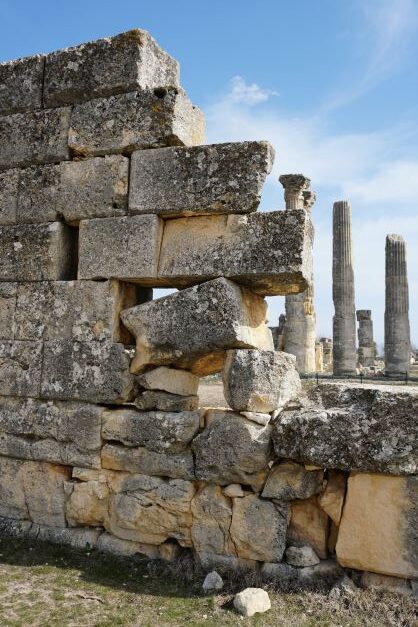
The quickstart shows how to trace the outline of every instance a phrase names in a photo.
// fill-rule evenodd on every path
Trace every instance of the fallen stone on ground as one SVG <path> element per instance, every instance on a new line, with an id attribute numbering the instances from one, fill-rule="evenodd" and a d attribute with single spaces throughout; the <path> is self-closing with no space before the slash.
<path id="1" fill-rule="evenodd" d="M 235 608 L 239 614 L 246 617 L 250 617 L 257 613 L 263 613 L 271 609 L 271 603 L 267 592 L 260 588 L 246 588 L 246 589 L 236 595 L 235 595 L 233 603 Z"/>
<path id="2" fill-rule="evenodd" d="M 214 570 L 207 574 L 202 585 L 203 592 L 212 592 L 221 590 L 223 588 L 224 584 L 222 577 Z"/>

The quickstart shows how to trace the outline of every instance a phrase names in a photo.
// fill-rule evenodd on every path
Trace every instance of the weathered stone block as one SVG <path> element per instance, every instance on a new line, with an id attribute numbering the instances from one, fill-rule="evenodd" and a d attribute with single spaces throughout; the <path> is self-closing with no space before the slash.
<path id="1" fill-rule="evenodd" d="M 236 413 L 219 410 L 212 410 L 208 412 L 209 418 L 207 427 L 193 440 L 192 447 L 195 456 L 196 472 L 196 477 L 201 480 L 222 485 L 233 483 L 238 483 L 252 486 L 256 490 L 261 488 L 265 480 L 271 453 L 270 444 L 271 427 L 259 425 Z"/>
<path id="2" fill-rule="evenodd" d="M 102 467 L 108 469 L 166 477 L 186 479 L 194 479 L 194 459 L 191 451 L 186 451 L 178 453 L 171 453 L 150 451 L 143 447 L 133 448 L 108 444 L 102 447 Z"/>
<path id="3" fill-rule="evenodd" d="M 133 285 L 112 280 L 104 282 L 82 281 L 57 281 L 20 283 L 17 289 L 16 310 L 13 318 L 14 328 L 14 338 L 21 340 L 72 340 L 88 342 L 94 340 L 116 342 L 129 340 L 130 336 L 120 322 L 119 316 L 121 309 L 141 299 L 140 289 Z"/>
<path id="4" fill-rule="evenodd" d="M 136 380 L 139 386 L 149 390 L 158 390 L 167 392 L 178 395 L 196 395 L 199 385 L 199 378 L 186 370 L 176 369 L 162 366 L 148 371 L 137 377 Z"/>
<path id="5" fill-rule="evenodd" d="M 11 169 L 0 172 L 0 225 L 8 225 L 15 224 L 18 204 L 18 191 L 19 171 L 16 169 Z"/>
<path id="6" fill-rule="evenodd" d="M 149 559 L 159 559 L 160 555 L 158 546 L 150 545 L 138 542 L 135 542 L 118 538 L 107 533 L 102 533 L 99 537 L 96 545 L 96 549 L 103 552 L 124 556 L 131 556 L 138 555 L 147 557 Z"/>
<path id="7" fill-rule="evenodd" d="M 255 211 L 259 205 L 262 187 L 266 176 L 271 170 L 274 157 L 274 150 L 268 142 L 239 142 L 191 147 L 171 147 L 158 149 L 151 151 L 138 151 L 133 154 L 131 162 L 129 208 L 131 214 L 154 213 L 167 217 L 194 215 L 244 213 Z"/>
<path id="8" fill-rule="evenodd" d="M 103 414 L 102 437 L 106 440 L 114 442 L 120 442 L 126 446 L 133 447 L 144 447 L 151 451 L 160 452 L 183 452 L 199 430 L 200 416 L 198 412 L 142 412 L 131 409 L 125 410 L 107 410 Z"/>
<path id="9" fill-rule="evenodd" d="M 133 91 L 138 88 L 179 87 L 179 63 L 161 49 L 147 31 L 134 29 L 112 37 L 101 39 L 51 53 L 46 57 L 44 87 L 44 102 L 46 107 L 52 107 L 77 103 L 99 97 Z"/>
<path id="10" fill-rule="evenodd" d="M 102 526 L 107 519 L 108 513 L 109 490 L 107 484 L 99 481 L 91 480 L 91 481 L 76 483 L 68 482 L 66 485 L 67 498 L 66 511 L 66 516 L 69 526 L 76 527 L 82 525 L 93 527 L 98 526 Z"/>
<path id="11" fill-rule="evenodd" d="M 337 527 L 340 523 L 345 497 L 347 484 L 347 479 L 345 474 L 341 472 L 332 470 L 328 470 L 327 477 L 326 486 L 322 494 L 318 498 L 318 503 L 322 509 L 326 512 Z"/>
<path id="12" fill-rule="evenodd" d="M 285 457 L 324 468 L 347 470 L 372 471 L 394 474 L 413 474 L 417 472 L 418 456 L 417 437 L 418 391 L 413 388 L 401 388 L 393 386 L 385 386 L 325 383 L 314 388 L 299 408 L 286 410 L 280 414 L 274 428 L 273 437 L 276 454 L 280 457 Z"/>
<path id="13" fill-rule="evenodd" d="M 123 280 L 128 280 L 150 285 L 154 284 L 157 275 L 158 257 L 162 238 L 163 224 L 161 219 L 154 215 L 96 219 L 81 221 L 79 235 L 79 256 L 78 279 L 86 279 L 117 278 Z"/>
<path id="14" fill-rule="evenodd" d="M 191 531 L 191 535 L 194 549 L 198 555 L 207 553 L 219 555 L 231 555 L 236 556 L 236 551 L 230 536 L 230 529 L 232 517 L 232 500 L 222 495 L 222 488 L 211 484 L 207 485 L 202 484 L 196 493 L 191 503 L 191 510 L 193 518 L 193 523 Z"/>
<path id="15" fill-rule="evenodd" d="M 186 396 L 164 392 L 149 390 L 147 390 L 140 395 L 136 397 L 134 403 L 137 408 L 141 410 L 159 410 L 167 412 L 176 412 L 193 411 L 198 409 L 199 401 L 199 397 L 194 395 Z"/>
<path id="16" fill-rule="evenodd" d="M 323 470 L 311 471 L 306 471 L 303 466 L 290 462 L 276 464 L 270 471 L 262 493 L 262 497 L 286 501 L 297 499 L 306 499 L 320 492 L 323 480 Z"/>
<path id="17" fill-rule="evenodd" d="M 0 386 L 1 394 L 5 396 L 39 396 L 41 380 L 42 362 L 42 342 L 35 342 L 13 341 L 2 340 L 0 343 Z"/>
<path id="18" fill-rule="evenodd" d="M 127 211 L 129 160 L 120 154 L 77 161 L 70 161 L 55 165 L 34 166 L 21 171 L 19 181 L 19 197 L 16 221 L 20 223 L 33 223 L 53 221 L 63 217 L 67 223 L 78 224 L 80 220 L 92 218 L 119 216 L 125 215 Z"/>
<path id="19" fill-rule="evenodd" d="M 67 108 L 47 109 L 33 112 L 21 113 L 0 117 L 0 170 L 16 167 L 24 167 L 29 165 L 63 161 L 69 159 L 68 137 L 71 109 Z"/>
<path id="20" fill-rule="evenodd" d="M 272 335 L 266 324 L 266 304 L 264 300 L 248 291 L 223 278 L 220 278 L 121 312 L 121 316 L 125 326 L 135 335 L 137 349 L 132 365 L 132 372 L 141 372 L 147 365 L 174 364 L 181 368 L 188 368 L 194 371 L 195 364 L 199 375 L 208 374 L 219 370 L 219 362 L 216 358 L 217 354 L 233 347 L 249 347 L 272 348 Z M 214 356 L 213 364 L 209 359 L 204 365 L 198 360 L 203 356 Z"/>
<path id="21" fill-rule="evenodd" d="M 288 542 L 293 545 L 300 546 L 310 546 L 321 559 L 326 559 L 328 546 L 329 523 L 329 519 L 326 513 L 319 507 L 317 497 L 307 499 L 291 501 L 291 515 L 290 522 L 287 533 Z"/>
<path id="22" fill-rule="evenodd" d="M 43 370 L 41 388 L 41 396 L 48 399 L 79 400 L 100 403 L 117 403 L 132 400 L 135 395 L 135 387 L 133 378 L 129 373 L 130 351 L 121 344 L 95 341 L 89 342 L 75 342 L 67 340 L 52 340 L 44 343 Z"/>
<path id="23" fill-rule="evenodd" d="M 411 579 L 418 578 L 418 476 L 399 477 L 368 473 L 353 473 L 348 480 L 348 490 L 340 525 L 336 550 L 338 562 L 345 567 Z"/>
<path id="24" fill-rule="evenodd" d="M 76 106 L 72 110 L 69 134 L 69 146 L 74 154 L 84 156 L 117 153 L 130 154 L 135 150 L 175 145 L 194 145 L 204 143 L 204 121 L 202 112 L 191 103 L 182 90 L 172 89 L 160 91 L 142 90 L 104 98 L 98 98 Z"/>
<path id="25" fill-rule="evenodd" d="M 0 339 L 14 339 L 14 324 L 16 304 L 17 284 L 9 282 L 0 282 Z"/>
<path id="26" fill-rule="evenodd" d="M 42 105 L 42 91 L 45 57 L 40 55 L 36 55 L 0 64 L 0 116 L 40 108 Z"/>
<path id="27" fill-rule="evenodd" d="M 225 362 L 223 372 L 224 395 L 229 405 L 236 411 L 265 412 L 270 412 L 281 407 L 290 399 L 298 394 L 301 389 L 300 377 L 296 369 L 296 360 L 294 356 L 283 352 L 237 349 L 228 351 Z"/>
<path id="28" fill-rule="evenodd" d="M 269 213 L 255 213 L 248 215 L 205 216 L 174 219 L 166 222 L 162 244 L 159 266 L 159 278 L 165 280 L 166 284 L 176 287 L 185 287 L 194 283 L 208 280 L 218 276 L 224 276 L 249 287 L 255 292 L 262 295 L 280 295 L 299 292 L 307 289 L 312 274 L 311 244 L 313 233 L 312 225 L 308 214 L 303 211 L 278 211 Z"/>
<path id="29" fill-rule="evenodd" d="M 75 249 L 76 243 L 76 235 L 71 228 L 59 222 L 53 222 L 48 224 L 8 226 L 0 226 L 0 238 L 1 242 L 0 255 L 0 281 L 30 281 L 53 280 L 67 280 L 73 278 L 76 253 Z"/>

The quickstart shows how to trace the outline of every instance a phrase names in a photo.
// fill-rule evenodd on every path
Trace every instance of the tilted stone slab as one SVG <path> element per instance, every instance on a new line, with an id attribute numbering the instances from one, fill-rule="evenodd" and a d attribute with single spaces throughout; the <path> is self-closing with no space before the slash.
<path id="1" fill-rule="evenodd" d="M 10 340 L 14 338 L 14 325 L 16 305 L 17 289 L 17 283 L 9 282 L 0 282 L 0 339 Z"/>
<path id="2" fill-rule="evenodd" d="M 41 393 L 42 397 L 47 399 L 78 400 L 96 403 L 117 403 L 132 400 L 135 395 L 135 389 L 133 377 L 129 373 L 129 365 L 131 353 L 123 344 L 94 341 L 90 342 L 74 342 L 70 340 L 54 340 L 44 342 L 44 348 Z"/>
<path id="3" fill-rule="evenodd" d="M 90 341 L 94 340 L 119 342 L 131 339 L 129 334 L 120 322 L 119 314 L 122 308 L 136 303 L 141 300 L 141 289 L 133 285 L 112 280 L 103 282 L 83 281 L 56 281 L 20 283 L 16 289 L 15 310 L 11 327 L 13 333 L 10 337 L 21 340 L 63 340 Z M 2 301 L 0 296 L 0 313 L 2 310 Z M 2 290 L 0 283 L 0 295 Z"/>
<path id="4" fill-rule="evenodd" d="M 414 388 L 402 388 L 394 386 L 386 386 L 326 383 L 318 386 L 296 407 L 289 404 L 278 418 L 273 433 L 275 451 L 278 456 L 325 468 L 377 472 L 400 475 L 417 473 L 418 457 L 417 435 L 418 391 Z"/>
<path id="5" fill-rule="evenodd" d="M 53 222 L 34 225 L 0 226 L 0 281 L 31 281 L 54 280 L 66 280 L 74 278 L 76 253 L 76 235 L 71 228 L 60 222 Z"/>
<path id="6" fill-rule="evenodd" d="M 79 241 L 79 255 L 78 278 L 83 279 L 117 278 L 123 280 L 137 281 L 138 283 L 154 285 L 156 281 L 158 260 L 163 228 L 162 220 L 158 216 L 152 215 L 88 220 L 80 222 Z"/>
<path id="7" fill-rule="evenodd" d="M 144 447 L 136 447 L 132 448 L 128 447 L 110 444 L 105 444 L 102 449 L 102 467 L 106 469 L 174 478 L 191 479 L 195 479 L 193 453 L 189 450 L 177 453 L 159 452 L 151 451 Z"/>
<path id="8" fill-rule="evenodd" d="M 19 197 L 15 220 L 19 223 L 33 223 L 54 221 L 63 217 L 67 223 L 78 224 L 81 219 L 126 215 L 127 209 L 129 160 L 121 155 L 112 155 L 76 161 L 70 161 L 55 165 L 36 166 L 21 170 L 19 178 Z"/>
<path id="9" fill-rule="evenodd" d="M 0 116 L 10 114 L 21 112 L 28 110 L 37 109 L 42 107 L 42 94 L 43 80 L 45 57 L 41 55 L 36 55 L 2 63 L 0 65 Z"/>
<path id="10" fill-rule="evenodd" d="M 311 279 L 312 268 L 311 247 L 313 228 L 309 216 L 304 211 L 280 211 L 268 213 L 254 213 L 249 215 L 207 216 L 174 219 L 166 222 L 160 256 L 158 275 L 168 286 L 183 287 L 219 276 L 224 276 L 249 287 L 255 292 L 262 295 L 280 295 L 305 291 Z"/>
<path id="11" fill-rule="evenodd" d="M 205 365 L 205 373 L 209 373 L 220 369 L 216 354 L 234 346 L 272 348 L 272 335 L 266 324 L 266 304 L 263 299 L 223 278 L 217 279 L 123 311 L 121 315 L 123 322 L 136 338 L 137 348 L 131 368 L 132 372 L 139 372 L 149 365 L 175 364 L 179 367 L 189 368 L 193 371 L 195 363 L 199 366 L 199 357 L 215 355 L 212 363 L 209 359 Z"/>
<path id="12" fill-rule="evenodd" d="M 44 87 L 44 101 L 46 108 L 77 103 L 103 96 L 133 91 L 138 88 L 179 87 L 179 64 L 157 45 L 155 41 L 147 31 L 136 29 L 107 38 L 101 39 L 51 53 L 46 57 Z"/>
<path id="13" fill-rule="evenodd" d="M 12 341 L 2 340 L 0 343 L 0 390 L 2 395 L 7 396 L 39 396 L 41 379 L 42 365 L 42 342 L 31 341 Z"/>
<path id="14" fill-rule="evenodd" d="M 71 109 L 67 108 L 47 109 L 34 112 L 21 113 L 0 117 L 0 170 L 16 167 L 24 167 L 29 165 L 63 161 L 69 159 L 68 136 L 69 130 Z"/>
<path id="15" fill-rule="evenodd" d="M 0 455 L 23 459 L 46 461 L 57 464 L 70 465 L 91 468 L 100 468 L 101 426 L 103 408 L 91 404 L 11 398 L 2 397 L 0 401 Z"/>
<path id="16" fill-rule="evenodd" d="M 204 121 L 202 112 L 190 102 L 182 90 L 168 90 L 157 94 L 149 89 L 105 98 L 98 98 L 79 105 L 75 105 L 72 111 L 69 135 L 69 147 L 75 155 L 101 155 L 115 153 L 129 154 L 135 150 L 175 145 L 195 145 L 204 143 Z"/>
<path id="17" fill-rule="evenodd" d="M 19 170 L 15 169 L 0 171 L 0 225 L 8 225 L 16 223 L 18 200 L 18 192 Z"/>
<path id="18" fill-rule="evenodd" d="M 267 142 L 239 142 L 190 147 L 171 147 L 133 153 L 131 162 L 129 208 L 131 214 L 154 213 L 167 217 L 213 214 L 245 213 L 255 211 L 259 205 L 261 192 L 266 176 L 271 170 L 274 158 L 274 148 Z"/>

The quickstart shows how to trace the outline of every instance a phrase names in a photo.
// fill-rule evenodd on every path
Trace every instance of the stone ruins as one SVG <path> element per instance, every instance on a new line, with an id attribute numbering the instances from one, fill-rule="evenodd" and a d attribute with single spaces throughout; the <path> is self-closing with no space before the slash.
<path id="1" fill-rule="evenodd" d="M 293 327 L 310 358 L 309 369 L 319 359 L 329 366 L 332 341 L 324 338 L 316 348 L 312 296 L 312 224 L 309 210 L 314 200 L 306 178 L 285 179 L 286 211 L 257 212 L 261 190 L 275 154 L 266 140 L 204 146 L 204 118 L 180 86 L 178 65 L 145 31 L 135 30 L 114 37 L 0 65 L 0 471 L 0 527 L 3 533 L 128 555 L 140 554 L 152 559 L 172 560 L 183 551 L 191 551 L 205 568 L 261 569 L 263 576 L 306 580 L 319 576 L 340 576 L 344 567 L 410 580 L 418 577 L 417 518 L 418 513 L 416 423 L 418 395 L 417 388 L 328 383 L 302 390 L 295 357 L 275 348 L 267 320 L 266 295 L 287 296 L 287 318 L 275 341 L 287 348 Z M 349 205 L 343 201 L 334 206 L 334 297 L 335 307 L 334 366 L 339 373 L 355 369 L 355 317 Z M 393 320 L 407 312 L 405 264 L 400 240 L 388 239 L 386 334 L 396 343 Z M 227 408 L 199 405 L 199 377 L 221 372 Z M 154 287 L 178 288 L 162 298 L 152 300 Z M 394 347 L 387 368 L 401 359 Z"/>

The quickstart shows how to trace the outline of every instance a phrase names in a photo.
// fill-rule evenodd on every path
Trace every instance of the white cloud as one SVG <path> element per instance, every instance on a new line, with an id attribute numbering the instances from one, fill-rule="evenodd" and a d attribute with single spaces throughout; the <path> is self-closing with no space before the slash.
<path id="1" fill-rule="evenodd" d="M 278 93 L 272 90 L 263 88 L 255 83 L 248 84 L 241 76 L 236 76 L 231 79 L 231 89 L 227 97 L 231 103 L 241 103 L 245 105 L 252 106 L 268 100 L 272 96 L 278 95 Z"/>

